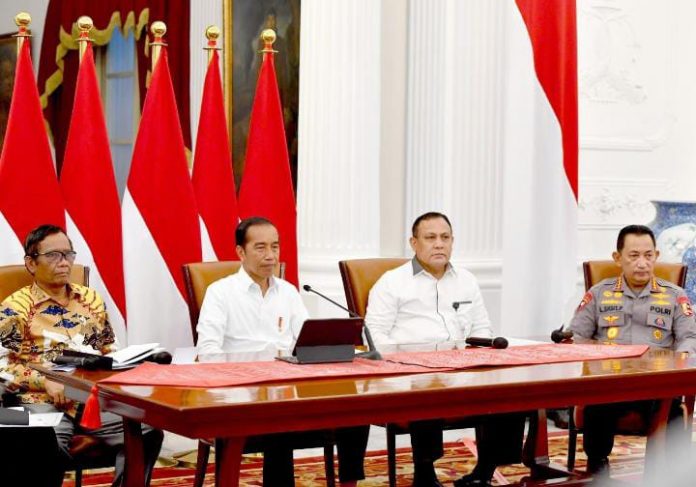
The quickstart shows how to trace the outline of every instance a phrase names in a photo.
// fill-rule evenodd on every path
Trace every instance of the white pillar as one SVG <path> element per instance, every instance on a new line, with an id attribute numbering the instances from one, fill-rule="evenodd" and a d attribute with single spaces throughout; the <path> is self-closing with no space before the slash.
<path id="1" fill-rule="evenodd" d="M 501 252 L 502 159 L 501 154 L 502 63 L 504 32 L 502 0 L 475 0 L 464 2 L 453 0 L 411 0 L 409 11 L 408 84 L 407 97 L 408 112 L 407 121 L 405 223 L 408 229 L 414 218 L 425 211 L 442 211 L 451 218 L 455 237 L 453 260 L 473 271 L 479 279 L 490 314 L 495 324 L 499 315 Z"/>
<path id="2" fill-rule="evenodd" d="M 381 2 L 370 0 L 302 0 L 302 13 L 300 60 L 298 194 L 298 238 L 301 284 L 309 283 L 344 302 L 343 291 L 337 265 L 338 260 L 359 256 L 371 257 L 379 254 L 380 89 L 380 28 Z M 335 310 L 308 297 L 306 301 L 312 315 L 336 315 Z"/>
<path id="3" fill-rule="evenodd" d="M 210 25 L 217 25 L 222 32 L 217 44 L 221 49 L 224 45 L 223 16 L 223 0 L 198 0 L 191 3 L 190 12 L 190 106 L 192 145 L 191 149 L 193 153 L 199 120 L 202 92 L 208 64 L 207 58 L 208 54 L 204 48 L 208 42 L 205 36 L 205 29 Z M 220 66 L 222 66 L 224 57 L 223 51 L 219 51 L 221 58 Z"/>

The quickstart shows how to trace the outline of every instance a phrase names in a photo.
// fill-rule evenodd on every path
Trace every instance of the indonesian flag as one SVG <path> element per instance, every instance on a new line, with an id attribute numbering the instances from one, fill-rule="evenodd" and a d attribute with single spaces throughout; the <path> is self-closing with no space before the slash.
<path id="1" fill-rule="evenodd" d="M 37 226 L 44 224 L 53 224 L 65 228 L 65 212 L 60 189 L 57 179 L 40 104 L 38 91 L 33 71 L 29 43 L 25 40 L 18 56 L 12 97 L 2 153 L 0 157 L 0 265 L 22 264 L 24 255 L 23 242 L 28 233 Z"/>
<path id="2" fill-rule="evenodd" d="M 201 232 L 203 247 L 203 259 L 207 261 L 222 260 L 238 260 L 235 248 L 235 229 L 239 221 L 230 147 L 224 106 L 218 52 L 213 50 L 213 56 L 209 64 L 203 90 L 201 111 L 195 150 L 193 173 L 193 186 L 201 219 Z"/>
<path id="3" fill-rule="evenodd" d="M 114 175 L 109 143 L 101 102 L 91 44 L 88 44 L 78 72 L 72 116 L 66 144 L 66 150 L 60 180 L 67 213 L 67 231 L 78 254 L 79 263 L 90 267 L 90 285 L 101 294 L 105 302 L 112 326 L 120 342 L 126 345 L 125 312 L 125 296 L 123 274 L 123 258 L 120 203 Z"/>
<path id="4" fill-rule="evenodd" d="M 518 0 L 508 3 L 507 82 L 506 87 L 504 136 L 505 140 L 503 248 L 502 333 L 520 336 L 539 334 L 561 325 L 564 317 L 565 304 L 574 294 L 576 278 L 577 206 L 578 184 L 578 120 L 577 95 L 576 14 L 575 1 Z"/>
<path id="5" fill-rule="evenodd" d="M 144 105 L 122 207 L 124 266 L 128 323 L 128 345 L 157 342 L 172 352 L 175 347 L 192 346 L 192 338 L 182 272 L 182 264 L 201 261 L 201 243 L 196 204 L 186 159 L 183 138 L 170 76 L 166 50 L 163 48 L 154 70 Z"/>
<path id="6" fill-rule="evenodd" d="M 296 229 L 296 208 L 283 121 L 283 113 L 277 83 L 272 53 L 264 53 L 251 114 L 244 173 L 240 190 L 239 211 L 241 219 L 259 215 L 268 219 L 278 228 L 280 240 L 280 260 L 286 263 L 285 278 L 297 287 L 298 279 Z"/>

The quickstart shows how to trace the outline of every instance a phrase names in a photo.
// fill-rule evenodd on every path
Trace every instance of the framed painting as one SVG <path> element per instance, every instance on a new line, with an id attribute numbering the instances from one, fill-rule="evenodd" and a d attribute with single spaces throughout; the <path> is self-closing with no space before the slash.
<path id="1" fill-rule="evenodd" d="M 15 37 L 13 37 L 14 33 L 0 35 L 0 152 L 3 146 L 9 113 L 11 100 L 17 59 L 17 42 Z"/>
<path id="2" fill-rule="evenodd" d="M 293 185 L 296 189 L 298 143 L 297 139 L 299 96 L 300 24 L 300 0 L 224 0 L 224 73 L 225 95 L 236 186 L 239 190 L 243 174 L 250 115 L 253 102 L 258 74 L 262 59 L 260 34 L 264 29 L 271 28 L 276 32 L 277 39 L 274 44 L 276 73 L 283 111 Z"/>

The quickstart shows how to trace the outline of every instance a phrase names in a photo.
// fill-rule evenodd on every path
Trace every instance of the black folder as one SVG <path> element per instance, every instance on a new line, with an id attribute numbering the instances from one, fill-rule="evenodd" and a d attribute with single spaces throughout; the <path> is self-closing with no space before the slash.
<path id="1" fill-rule="evenodd" d="M 0 424 L 7 425 L 29 425 L 29 416 L 28 412 L 5 408 L 0 408 Z"/>

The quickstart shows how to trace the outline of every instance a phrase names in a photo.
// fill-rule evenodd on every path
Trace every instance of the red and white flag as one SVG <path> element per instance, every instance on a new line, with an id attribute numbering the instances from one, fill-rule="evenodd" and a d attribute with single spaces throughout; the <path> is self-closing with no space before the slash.
<path id="1" fill-rule="evenodd" d="M 182 271 L 182 264 L 201 261 L 201 244 L 197 210 L 186 158 L 184 144 L 170 75 L 166 49 L 162 48 L 145 100 L 130 171 L 122 206 L 124 267 L 128 324 L 128 344 L 158 342 L 169 350 L 183 346 L 193 346 Z"/>
<path id="2" fill-rule="evenodd" d="M 29 43 L 25 40 L 18 56 L 12 97 L 4 143 L 0 157 L 0 265 L 23 264 L 23 242 L 29 231 L 42 224 L 53 224 L 65 228 L 65 212 L 60 188 L 58 182 L 39 100 L 39 96 L 32 66 Z"/>
<path id="3" fill-rule="evenodd" d="M 121 344 L 125 345 L 127 340 L 125 325 L 125 295 L 123 275 L 123 259 L 120 203 L 114 174 L 106 125 L 104 118 L 91 45 L 88 44 L 78 72 L 72 116 L 66 144 L 66 150 L 60 180 L 67 213 L 67 231 L 77 252 L 79 262 L 90 267 L 90 286 L 101 294 L 105 302 L 112 326 Z"/>
<path id="4" fill-rule="evenodd" d="M 503 249 L 502 332 L 518 336 L 541 334 L 561 325 L 568 300 L 573 297 L 577 276 L 577 253 L 578 138 L 576 1 L 517 0 L 508 3 L 506 62 L 506 82 L 504 139 L 505 143 Z"/>
<path id="5" fill-rule="evenodd" d="M 239 212 L 242 219 L 258 215 L 269 219 L 278 229 L 280 240 L 280 260 L 285 263 L 285 278 L 298 287 L 297 243 L 296 236 L 296 207 L 284 127 L 283 112 L 280 99 L 275 71 L 273 53 L 266 52 L 260 70 L 250 121 L 244 172 L 239 196 Z"/>
<path id="6" fill-rule="evenodd" d="M 202 220 L 201 229 L 203 248 L 203 261 L 224 260 L 238 260 L 235 248 L 234 232 L 239 220 L 231 154 L 224 105 L 218 53 L 215 50 L 209 64 L 203 90 L 201 109 L 195 150 L 192 180 L 198 208 Z"/>

